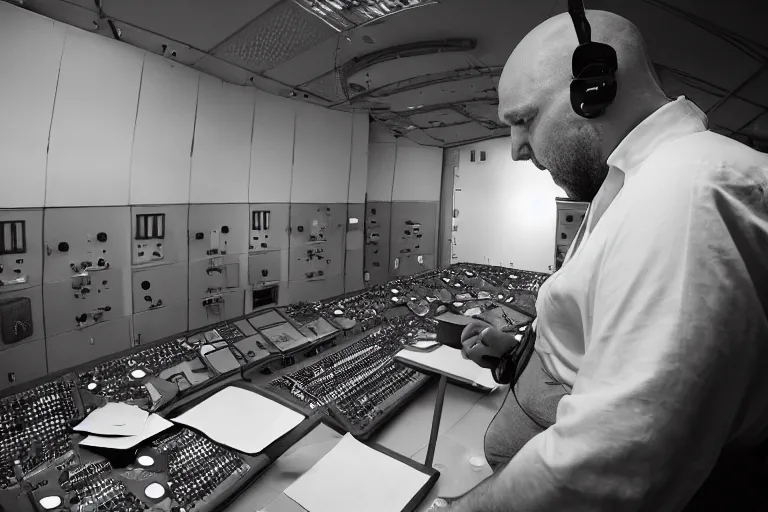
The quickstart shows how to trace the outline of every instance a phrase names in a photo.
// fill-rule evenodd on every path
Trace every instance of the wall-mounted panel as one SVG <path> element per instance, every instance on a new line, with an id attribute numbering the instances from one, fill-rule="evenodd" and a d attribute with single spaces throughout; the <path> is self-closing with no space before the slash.
<path id="1" fill-rule="evenodd" d="M 132 279 L 133 301 L 133 314 L 151 310 L 160 309 L 164 307 L 187 302 L 188 268 L 188 262 L 180 262 L 175 264 L 134 271 Z"/>
<path id="2" fill-rule="evenodd" d="M 43 210 L 0 210 L 0 292 L 22 289 L 42 284 L 43 264 L 43 250 L 42 246 Z"/>
<path id="3" fill-rule="evenodd" d="M 343 241 L 346 224 L 346 204 L 292 204 L 290 215 L 290 247 L 292 248 L 323 242 L 334 243 Z"/>
<path id="4" fill-rule="evenodd" d="M 344 276 L 338 274 L 338 276 L 308 281 L 294 281 L 287 284 L 279 297 L 281 305 L 304 301 L 312 302 L 326 299 L 344 294 Z"/>
<path id="5" fill-rule="evenodd" d="M 158 205 L 156 206 L 131 207 L 131 227 L 132 231 L 131 252 L 131 261 L 134 266 L 153 266 L 176 263 L 188 260 L 188 237 L 187 233 L 188 213 L 188 205 Z"/>
<path id="6" fill-rule="evenodd" d="M 192 161 L 192 171 L 190 195 L 190 203 L 248 203 L 251 146 L 254 108 L 254 89 L 232 85 L 207 75 L 201 75 L 200 79 Z"/>
<path id="7" fill-rule="evenodd" d="M 413 254 L 435 254 L 437 241 L 437 223 L 439 203 L 417 202 L 398 202 L 392 204 L 390 246 L 390 253 L 392 257 Z"/>
<path id="8" fill-rule="evenodd" d="M 346 250 L 359 250 L 363 248 L 365 231 L 365 204 L 349 204 L 347 208 Z"/>
<path id="9" fill-rule="evenodd" d="M 336 241 L 290 248 L 289 275 L 289 281 L 305 280 L 320 277 L 329 277 L 343 274 L 344 268 L 343 260 L 345 251 L 340 241 Z"/>
<path id="10" fill-rule="evenodd" d="M 91 271 L 77 277 L 57 282 L 46 282 L 43 286 L 45 305 L 45 327 L 47 336 L 54 336 L 71 330 L 109 322 L 131 314 L 130 292 L 131 288 L 131 273 L 129 269 L 114 268 L 101 271 Z"/>
<path id="11" fill-rule="evenodd" d="M 347 223 L 345 265 L 344 273 L 345 275 L 345 293 L 360 290 L 364 288 L 364 281 L 363 276 L 364 268 L 365 218 L 366 208 L 365 204 L 348 204 Z"/>
<path id="12" fill-rule="evenodd" d="M 102 268 L 121 269 L 130 268 L 130 207 L 120 207 L 46 209 L 44 217 L 45 261 L 44 270 L 44 282 L 68 280 L 85 271 L 92 272 Z"/>
<path id="13" fill-rule="evenodd" d="M 46 351 L 46 344 L 45 340 L 41 339 L 30 343 L 26 343 L 7 350 L 3 351 L 0 360 L 0 390 L 19 385 L 45 376 L 47 372 Z"/>
<path id="14" fill-rule="evenodd" d="M 295 137 L 294 165 L 291 192 L 291 203 L 347 203 L 352 139 L 352 114 L 331 110 L 308 104 L 296 102 L 297 111 Z"/>
<path id="15" fill-rule="evenodd" d="M 211 204 L 195 205 L 189 206 L 189 261 L 196 261 L 223 254 L 241 254 L 249 252 L 247 240 L 250 231 L 249 204 Z"/>
<path id="16" fill-rule="evenodd" d="M 395 166 L 397 147 L 396 143 L 370 143 L 369 147 L 368 166 L 367 193 L 367 200 L 370 202 L 388 202 L 392 200 L 392 192 L 395 170 Z"/>
<path id="17" fill-rule="evenodd" d="M 395 172 L 392 196 L 392 201 L 440 201 L 440 194 L 443 150 L 439 148 L 422 146 L 402 138 L 398 142 L 395 165 Z"/>
<path id="18" fill-rule="evenodd" d="M 144 52 L 125 44 L 71 27 L 67 28 L 51 128 L 47 176 L 46 206 L 85 206 L 124 205 L 129 203 L 129 170 Z"/>
<path id="19" fill-rule="evenodd" d="M 221 256 L 216 256 L 201 260 L 190 262 L 189 267 L 189 296 L 190 300 L 235 290 L 246 286 L 247 280 L 247 268 L 248 256 L 243 254 L 232 255 L 228 254 Z"/>
<path id="20" fill-rule="evenodd" d="M 372 202 L 366 204 L 365 221 L 365 248 L 364 271 L 370 274 L 369 282 L 379 284 L 385 282 L 389 273 L 390 229 L 390 221 L 392 204 L 387 202 Z"/>
<path id="21" fill-rule="evenodd" d="M 60 335 L 47 338 L 47 357 L 49 373 L 53 373 L 131 348 L 129 328 L 129 316 L 114 321 L 101 323 L 88 328 L 71 331 Z"/>
<path id="22" fill-rule="evenodd" d="M 241 290 L 219 294 L 214 297 L 203 299 L 191 299 L 189 303 L 189 329 L 194 330 L 226 320 L 238 317 L 244 315 L 244 299 L 245 293 Z"/>
<path id="23" fill-rule="evenodd" d="M 130 204 L 154 204 L 187 203 L 189 199 L 192 141 L 194 129 L 199 73 L 191 69 L 156 55 L 147 53 L 144 64 L 131 160 L 130 191 Z"/>
<path id="24" fill-rule="evenodd" d="M 278 250 L 289 249 L 289 218 L 291 205 L 287 203 L 266 203 L 264 204 L 250 204 L 250 229 L 249 250 L 253 251 L 268 250 Z"/>
<path id="25" fill-rule="evenodd" d="M 364 203 L 367 189 L 368 171 L 368 152 L 370 120 L 368 112 L 356 112 L 353 117 L 352 148 L 348 202 L 351 203 Z"/>
<path id="26" fill-rule="evenodd" d="M 0 179 L 4 185 L 0 189 L 0 205 L 10 208 L 29 207 L 43 207 L 45 198 L 45 181 L 48 140 L 59 69 L 65 36 L 65 25 L 59 23 L 6 3 L 0 3 L 0 99 Z"/>
<path id="27" fill-rule="evenodd" d="M 133 338 L 136 344 L 144 344 L 159 340 L 173 335 L 182 333 L 186 331 L 188 327 L 188 304 L 186 302 L 178 304 L 166 306 L 133 315 L 132 319 L 133 331 Z"/>
<path id="28" fill-rule="evenodd" d="M 427 270 L 435 268 L 435 259 L 434 255 L 404 255 L 398 256 L 392 255 L 392 264 L 390 268 L 390 278 L 394 278 L 408 276 Z"/>
<path id="29" fill-rule="evenodd" d="M 24 343 L 44 338 L 45 336 L 43 308 L 43 290 L 41 285 L 36 287 L 13 291 L 3 291 L 0 295 L 0 318 L 2 318 L 3 328 L 0 332 L 0 351 L 14 347 Z M 6 339 L 6 326 L 7 322 L 14 322 L 7 328 L 9 339 Z M 0 380 L 2 380 L 2 373 L 0 373 Z M 5 355 L 0 355 L 1 360 Z"/>
<path id="30" fill-rule="evenodd" d="M 355 292 L 363 289 L 365 285 L 364 280 L 364 249 L 358 250 L 349 250 L 346 252 L 345 271 L 345 293 Z"/>
<path id="31" fill-rule="evenodd" d="M 256 287 L 261 287 L 276 282 L 287 280 L 287 273 L 282 272 L 285 265 L 286 267 L 289 250 L 275 250 L 250 255 L 248 261 L 249 270 L 248 271 L 250 285 Z"/>
<path id="32" fill-rule="evenodd" d="M 295 119 L 294 102 L 268 93 L 256 91 L 256 95 L 251 154 L 249 201 L 254 202 L 289 202 L 291 197 L 291 184 L 293 168 Z"/>

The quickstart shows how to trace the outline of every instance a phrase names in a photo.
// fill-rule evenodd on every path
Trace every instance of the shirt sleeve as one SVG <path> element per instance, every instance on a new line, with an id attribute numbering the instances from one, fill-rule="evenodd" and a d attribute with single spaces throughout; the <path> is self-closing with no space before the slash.
<path id="1" fill-rule="evenodd" d="M 499 476 L 511 499 L 510 510 L 539 511 L 674 511 L 682 509 L 709 475 L 725 445 L 750 415 L 744 398 L 765 361 L 764 345 L 768 332 L 760 283 L 754 283 L 756 272 L 763 272 L 762 286 L 767 288 L 765 255 L 768 250 L 768 204 L 765 187 L 755 179 L 741 177 L 737 187 L 728 175 L 722 180 L 711 180 L 687 187 L 684 198 L 678 190 L 659 190 L 659 206 L 651 205 L 642 213 L 627 213 L 618 236 L 608 244 L 594 290 L 591 331 L 585 333 L 588 345 L 571 394 L 560 401 L 555 424 L 526 444 Z"/>

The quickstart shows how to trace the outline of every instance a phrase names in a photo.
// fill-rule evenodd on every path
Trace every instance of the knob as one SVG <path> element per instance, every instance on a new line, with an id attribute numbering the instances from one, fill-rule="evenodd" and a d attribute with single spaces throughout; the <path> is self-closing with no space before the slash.
<path id="1" fill-rule="evenodd" d="M 268 270 L 266 269 L 262 269 L 261 273 L 263 277 L 267 277 L 268 273 Z"/>
<path id="2" fill-rule="evenodd" d="M 16 378 L 15 373 L 13 372 L 9 372 L 8 375 L 8 381 L 11 383 L 15 382 Z"/>
<path id="3" fill-rule="evenodd" d="M 204 239 L 204 233 L 200 232 L 199 232 L 195 234 L 195 238 L 196 240 L 200 240 Z"/>
<path id="4" fill-rule="evenodd" d="M 304 230 L 303 226 L 298 226 L 297 230 L 301 233 L 301 232 L 305 231 Z"/>
<path id="5" fill-rule="evenodd" d="M 66 242 L 60 242 L 58 245 L 58 251 L 61 252 L 65 253 L 68 252 L 69 248 L 69 244 Z"/>
<path id="6" fill-rule="evenodd" d="M 573 222 L 574 218 L 573 215 L 567 215 L 566 217 L 566 221 L 569 222 Z"/>
<path id="7" fill-rule="evenodd" d="M 105 232 L 101 232 L 97 234 L 97 240 L 102 243 L 106 242 L 108 238 L 106 233 Z"/>
<path id="8" fill-rule="evenodd" d="M 149 281 L 144 280 L 141 284 L 141 288 L 144 290 L 148 290 L 150 287 L 151 286 L 149 282 Z"/>
<path id="9" fill-rule="evenodd" d="M 227 226 L 222 226 L 221 231 L 221 233 L 225 234 L 229 233 L 229 227 Z"/>

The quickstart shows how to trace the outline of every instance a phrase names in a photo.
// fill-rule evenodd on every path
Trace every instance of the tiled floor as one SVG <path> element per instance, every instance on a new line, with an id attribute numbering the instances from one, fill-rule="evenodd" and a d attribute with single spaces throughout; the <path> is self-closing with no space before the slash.
<path id="1" fill-rule="evenodd" d="M 452 497 L 462 494 L 490 475 L 491 471 L 487 463 L 478 468 L 469 463 L 478 457 L 484 462 L 483 439 L 486 428 L 500 407 L 506 394 L 506 388 L 501 388 L 487 395 L 448 383 L 434 463 L 441 475 L 433 489 L 417 510 L 425 512 L 435 497 L 440 496 Z M 229 508 L 228 512 L 255 512 L 263 509 L 269 512 L 304 512 L 302 508 L 284 495 L 283 491 L 336 445 L 342 436 L 327 427 L 320 426 L 287 452 Z M 425 459 L 438 383 L 435 382 L 407 406 L 371 440 L 396 452 L 421 462 Z M 360 510 L 366 510 L 363 503 Z"/>

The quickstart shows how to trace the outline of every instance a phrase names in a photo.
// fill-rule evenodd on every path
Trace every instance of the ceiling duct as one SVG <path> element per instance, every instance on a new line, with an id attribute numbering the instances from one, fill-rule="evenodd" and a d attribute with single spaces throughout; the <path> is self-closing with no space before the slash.
<path id="1" fill-rule="evenodd" d="M 391 15 L 403 12 L 410 9 L 438 3 L 438 0 L 381 0 L 377 1 L 371 0 L 294 0 L 297 4 L 322 20 L 337 31 L 341 32 L 374 22 Z"/>

